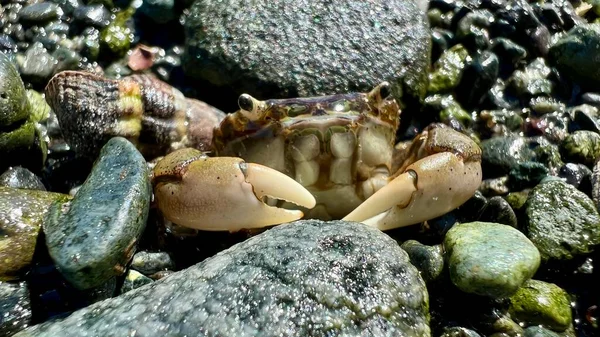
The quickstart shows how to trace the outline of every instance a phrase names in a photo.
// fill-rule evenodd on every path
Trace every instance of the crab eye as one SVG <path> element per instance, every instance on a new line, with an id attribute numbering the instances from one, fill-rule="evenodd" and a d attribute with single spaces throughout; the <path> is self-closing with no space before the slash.
<path id="1" fill-rule="evenodd" d="M 251 96 L 247 94 L 242 94 L 238 99 L 238 105 L 240 109 L 240 113 L 249 119 L 253 121 L 258 120 L 259 116 L 258 105 L 255 99 Z"/>
<path id="2" fill-rule="evenodd" d="M 384 100 L 390 96 L 391 94 L 391 87 L 389 83 L 388 82 L 384 82 L 380 84 L 379 89 L 379 93 L 382 100 Z"/>

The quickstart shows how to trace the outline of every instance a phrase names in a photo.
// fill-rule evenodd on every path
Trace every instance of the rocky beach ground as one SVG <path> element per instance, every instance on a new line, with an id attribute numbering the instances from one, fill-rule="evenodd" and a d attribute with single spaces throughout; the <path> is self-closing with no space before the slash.
<path id="1" fill-rule="evenodd" d="M 600 1 L 522 0 L 340 1 L 130 0 L 0 0 L 0 336 L 495 336 L 599 336 L 598 246 L 600 239 Z M 401 125 L 395 136 L 400 150 L 431 123 L 441 123 L 470 137 L 481 149 L 482 185 L 466 203 L 445 215 L 408 227 L 382 231 L 358 223 L 339 220 L 302 220 L 267 228 L 232 232 L 194 230 L 166 221 L 154 203 L 150 174 L 160 158 L 179 146 L 211 151 L 213 129 L 227 114 L 238 110 L 238 96 L 245 92 L 259 99 L 302 97 L 368 91 L 384 80 L 390 83 L 390 94 L 401 104 Z M 63 71 L 82 71 L 72 77 Z"/>

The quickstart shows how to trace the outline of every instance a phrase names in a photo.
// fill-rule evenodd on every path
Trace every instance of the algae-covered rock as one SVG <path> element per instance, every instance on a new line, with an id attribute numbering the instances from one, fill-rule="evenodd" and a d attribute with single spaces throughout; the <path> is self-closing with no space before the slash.
<path id="1" fill-rule="evenodd" d="M 427 288 L 417 269 L 410 264 L 408 256 L 395 241 L 381 231 L 359 223 L 335 221 L 304 220 L 278 226 L 232 247 L 196 265 L 150 284 L 75 312 L 67 318 L 35 326 L 15 336 L 79 336 L 86 335 L 109 336 L 155 336 L 158 330 L 164 336 L 314 336 L 390 336 L 430 337 Z"/>
<path id="2" fill-rule="evenodd" d="M 428 93 L 441 93 L 450 91 L 458 85 L 461 79 L 462 72 L 466 64 L 469 57 L 469 51 L 460 44 L 457 44 L 443 53 L 435 64 L 434 69 L 429 75 L 429 80 Z"/>
<path id="3" fill-rule="evenodd" d="M 27 271 L 32 261 L 39 233 L 46 216 L 51 206 L 56 203 L 58 207 L 68 200 L 70 196 L 57 193 L 25 189 L 20 189 L 0 186 L 0 234 L 0 262 L 0 280 L 4 281 L 18 279 L 23 273 Z"/>
<path id="4" fill-rule="evenodd" d="M 600 60 L 597 56 L 600 51 L 600 23 L 577 25 L 566 34 L 559 39 L 550 47 L 548 56 L 551 63 L 555 66 L 564 74 L 580 84 L 591 87 L 595 87 L 600 85 Z"/>
<path id="5" fill-rule="evenodd" d="M 464 292 L 495 298 L 501 298 L 514 294 L 522 284 L 534 275 L 540 265 L 540 256 L 538 250 L 521 232 L 509 226 L 497 223 L 474 222 L 455 225 L 446 235 L 444 242 L 447 255 L 450 278 L 455 285 Z"/>
<path id="6" fill-rule="evenodd" d="M 511 316 L 520 321 L 530 325 L 539 325 L 544 326 L 556 331 L 565 331 L 571 324 L 572 314 L 568 294 L 562 289 L 554 284 L 536 280 L 528 280 L 510 299 L 511 303 L 510 310 Z"/>
<path id="7" fill-rule="evenodd" d="M 591 131 L 579 130 L 567 136 L 561 144 L 561 150 L 565 159 L 571 161 L 584 164 L 591 168 L 599 157 L 600 159 L 600 134 Z"/>
<path id="8" fill-rule="evenodd" d="M 125 267 L 135 252 L 136 245 L 145 227 L 152 195 L 146 162 L 135 146 L 124 138 L 114 137 L 103 147 L 91 173 L 67 207 L 53 207 L 44 228 L 49 253 L 62 275 L 78 289 L 88 289 L 100 286 L 111 279 L 124 273 Z"/>
<path id="9" fill-rule="evenodd" d="M 595 245 L 600 244 L 600 216 L 597 211 L 592 200 L 585 194 L 566 182 L 556 179 L 542 181 L 529 194 L 526 206 L 526 230 L 528 238 L 534 243 L 539 250 L 543 260 L 555 259 L 560 260 L 568 260 L 577 255 L 590 253 Z"/>

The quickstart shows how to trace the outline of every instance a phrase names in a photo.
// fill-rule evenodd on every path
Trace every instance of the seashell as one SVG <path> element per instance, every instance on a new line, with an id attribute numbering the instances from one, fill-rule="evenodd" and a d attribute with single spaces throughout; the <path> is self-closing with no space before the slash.
<path id="1" fill-rule="evenodd" d="M 203 102 L 185 97 L 180 91 L 150 75 L 142 74 L 132 75 L 119 80 L 109 79 L 86 72 L 74 71 L 65 71 L 57 74 L 50 80 L 45 90 L 46 100 L 56 114 L 65 138 L 78 154 L 86 157 L 95 158 L 104 144 L 111 138 L 117 136 L 125 137 L 134 144 L 146 158 L 153 158 L 183 147 L 193 147 L 203 151 L 211 151 L 213 130 L 225 116 L 223 112 Z"/>

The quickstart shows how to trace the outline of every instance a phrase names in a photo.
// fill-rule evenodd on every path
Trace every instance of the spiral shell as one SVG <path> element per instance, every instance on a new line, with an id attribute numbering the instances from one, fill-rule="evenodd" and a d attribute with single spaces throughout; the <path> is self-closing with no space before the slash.
<path id="1" fill-rule="evenodd" d="M 49 82 L 45 90 L 46 100 L 56 114 L 66 141 L 81 155 L 94 158 L 99 152 L 102 146 L 112 137 L 119 136 L 125 137 L 135 144 L 142 154 L 149 159 L 157 157 L 182 147 L 193 147 L 203 151 L 210 151 L 212 147 L 212 136 L 213 130 L 225 116 L 223 112 L 203 102 L 185 97 L 180 91 L 150 75 L 134 75 L 118 80 L 109 79 L 85 72 L 73 71 L 65 71 L 55 75 Z"/>

